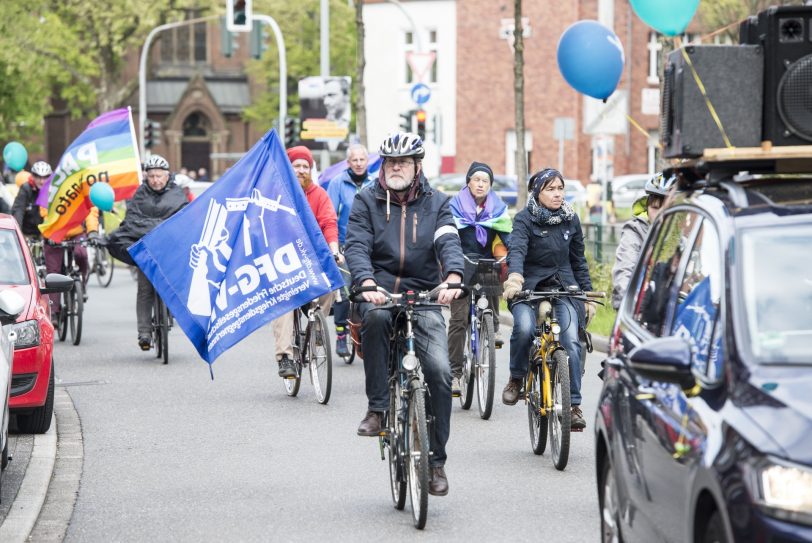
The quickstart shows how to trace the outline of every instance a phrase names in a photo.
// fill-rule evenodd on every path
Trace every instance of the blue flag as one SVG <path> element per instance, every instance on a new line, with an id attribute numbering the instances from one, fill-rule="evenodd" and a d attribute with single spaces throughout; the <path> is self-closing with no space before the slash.
<path id="1" fill-rule="evenodd" d="M 208 189 L 178 213 L 157 227 L 128 249 L 131 256 L 149 279 L 203 359 L 210 364 L 226 350 L 266 323 L 318 297 L 343 286 L 343 281 L 328 244 L 324 238 L 275 131 L 271 130 L 236 164 Z"/>

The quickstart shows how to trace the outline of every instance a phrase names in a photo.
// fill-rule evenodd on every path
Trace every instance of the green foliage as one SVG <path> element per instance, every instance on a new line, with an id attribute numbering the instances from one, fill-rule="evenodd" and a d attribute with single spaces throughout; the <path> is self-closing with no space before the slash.
<path id="1" fill-rule="evenodd" d="M 604 306 L 598 305 L 596 315 L 590 324 L 589 331 L 593 334 L 604 336 L 608 336 L 611 332 L 615 319 L 616 313 L 611 305 L 612 278 L 611 280 L 612 263 L 602 263 L 594 261 L 588 253 L 587 260 L 588 261 L 593 290 L 606 292 L 607 296 L 603 300 Z"/>
<path id="2" fill-rule="evenodd" d="M 320 0 L 301 0 L 294 2 L 283 0 L 254 0 L 253 11 L 271 14 L 278 23 L 285 40 L 287 72 L 288 115 L 295 116 L 299 115 L 298 80 L 308 76 L 320 75 Z M 245 119 L 256 123 L 261 132 L 271 128 L 278 116 L 279 100 L 279 77 L 278 50 L 272 38 L 261 60 L 249 62 L 248 71 L 265 89 L 244 112 Z M 330 0 L 330 75 L 348 75 L 354 78 L 356 45 L 355 16 L 354 8 L 343 0 Z"/>
<path id="3" fill-rule="evenodd" d="M 701 2 L 698 11 L 698 19 L 708 33 L 731 25 L 725 32 L 734 42 L 738 43 L 738 34 L 739 28 L 737 23 L 749 16 L 754 15 L 772 5 L 782 5 L 801 4 L 798 0 L 715 0 L 708 2 Z"/>

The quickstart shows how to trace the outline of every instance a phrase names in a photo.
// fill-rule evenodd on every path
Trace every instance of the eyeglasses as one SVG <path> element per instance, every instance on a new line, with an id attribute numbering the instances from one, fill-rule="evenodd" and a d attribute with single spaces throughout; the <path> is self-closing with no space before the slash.
<path id="1" fill-rule="evenodd" d="M 384 163 L 384 165 L 390 168 L 397 166 L 403 168 L 414 163 L 413 158 L 409 157 L 404 157 L 400 158 L 387 158 Z"/>

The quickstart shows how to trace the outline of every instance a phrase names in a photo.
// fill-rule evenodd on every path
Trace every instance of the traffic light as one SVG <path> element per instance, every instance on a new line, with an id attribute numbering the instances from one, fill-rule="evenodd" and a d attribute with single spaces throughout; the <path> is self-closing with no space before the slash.
<path id="1" fill-rule="evenodd" d="M 259 24 L 252 28 L 249 41 L 250 43 L 250 54 L 252 58 L 260 59 L 266 48 L 266 44 L 268 39 L 267 28 L 263 24 Z"/>
<path id="2" fill-rule="evenodd" d="M 425 110 L 420 109 L 416 111 L 415 115 L 417 127 L 417 134 L 420 138 L 425 140 L 426 130 L 426 119 L 427 115 Z"/>
<path id="3" fill-rule="evenodd" d="M 252 0 L 227 0 L 226 27 L 231 32 L 250 32 L 252 28 Z"/>
<path id="4" fill-rule="evenodd" d="M 399 115 L 401 119 L 400 124 L 400 130 L 406 132 L 412 132 L 412 123 L 413 111 L 407 111 L 409 112 L 400 113 Z"/>
<path id="5" fill-rule="evenodd" d="M 151 148 L 160 143 L 161 139 L 161 126 L 159 122 L 146 119 L 144 130 L 144 144 L 145 148 Z"/>
<path id="6" fill-rule="evenodd" d="M 295 117 L 286 117 L 284 125 L 284 142 L 286 147 L 291 146 L 299 140 L 299 119 Z"/>

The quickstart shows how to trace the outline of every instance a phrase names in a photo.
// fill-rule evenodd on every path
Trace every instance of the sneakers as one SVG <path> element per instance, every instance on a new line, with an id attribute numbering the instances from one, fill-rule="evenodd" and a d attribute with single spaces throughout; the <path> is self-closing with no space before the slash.
<path id="1" fill-rule="evenodd" d="M 278 361 L 279 366 L 278 375 L 283 378 L 296 378 L 296 372 L 293 363 L 290 359 L 287 354 L 283 354 L 281 358 Z"/>
<path id="2" fill-rule="evenodd" d="M 586 423 L 579 405 L 573 405 L 571 408 L 571 429 L 578 430 L 582 430 L 586 427 Z"/>
<path id="3" fill-rule="evenodd" d="M 369 410 L 364 418 L 361 422 L 356 433 L 360 436 L 373 437 L 378 436 L 381 432 L 383 414 L 381 413 Z"/>
<path id="4" fill-rule="evenodd" d="M 444 496 L 448 494 L 449 488 L 447 477 L 443 467 L 433 467 L 431 470 L 431 477 L 428 490 L 430 495 L 437 496 Z"/>
<path id="5" fill-rule="evenodd" d="M 523 380 L 511 377 L 503 390 L 502 397 L 503 403 L 507 405 L 515 405 L 518 401 L 522 385 L 522 381 Z"/>
<path id="6" fill-rule="evenodd" d="M 452 377 L 451 387 L 451 391 L 452 397 L 461 397 L 461 381 L 460 377 Z"/>
<path id="7" fill-rule="evenodd" d="M 339 332 L 336 336 L 336 354 L 341 357 L 348 357 L 350 354 L 347 343 L 347 334 L 344 332 Z"/>
<path id="8" fill-rule="evenodd" d="M 138 345 L 142 351 L 148 351 L 151 347 L 151 336 L 142 334 L 138 336 Z"/>

